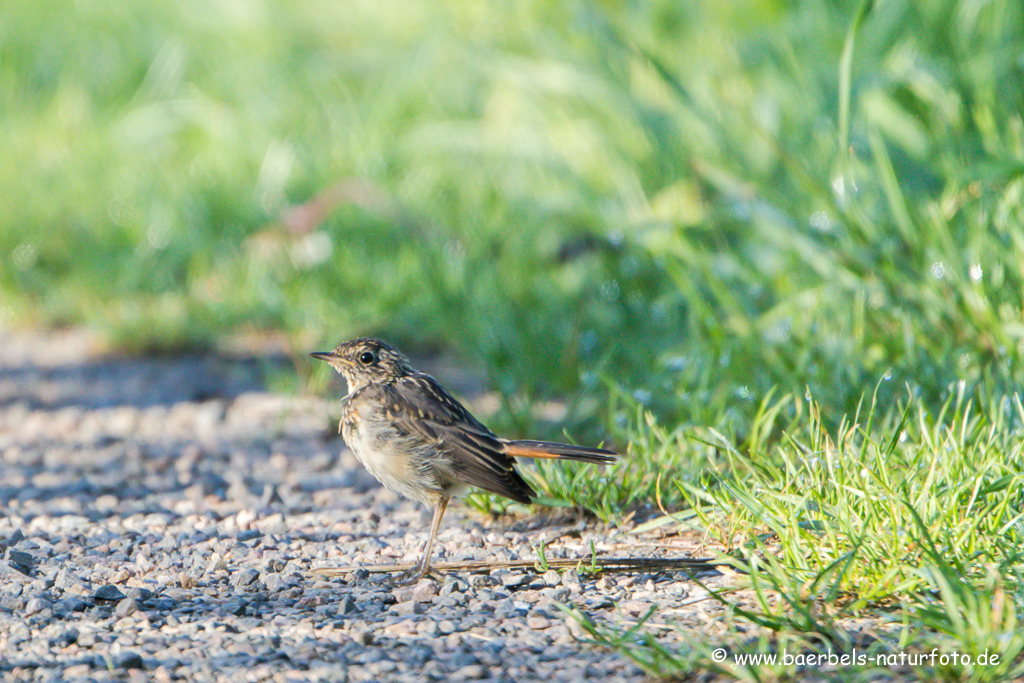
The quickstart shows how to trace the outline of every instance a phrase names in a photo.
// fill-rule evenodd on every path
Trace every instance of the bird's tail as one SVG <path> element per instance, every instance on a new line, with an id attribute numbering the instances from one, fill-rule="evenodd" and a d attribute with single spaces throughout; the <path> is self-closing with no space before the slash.
<path id="1" fill-rule="evenodd" d="M 604 465 L 614 462 L 618 456 L 616 452 L 600 448 L 591 448 L 559 443 L 528 440 L 508 440 L 502 439 L 506 454 L 513 457 L 548 459 L 564 459 Z"/>

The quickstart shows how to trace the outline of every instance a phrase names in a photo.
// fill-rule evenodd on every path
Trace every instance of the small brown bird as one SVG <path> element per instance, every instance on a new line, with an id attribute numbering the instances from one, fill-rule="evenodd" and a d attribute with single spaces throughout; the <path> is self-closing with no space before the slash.
<path id="1" fill-rule="evenodd" d="M 346 443 L 369 472 L 387 488 L 434 508 L 431 530 L 422 558 L 405 583 L 414 583 L 429 572 L 432 546 L 449 500 L 469 485 L 493 492 L 522 503 L 530 503 L 537 494 L 515 468 L 517 457 L 573 460 L 598 464 L 610 464 L 618 456 L 614 451 L 541 441 L 501 439 L 476 419 L 431 376 L 413 369 L 400 351 L 377 339 L 361 338 L 339 344 L 333 351 L 311 353 L 312 357 L 325 361 L 344 376 L 348 385 L 340 428 Z"/>

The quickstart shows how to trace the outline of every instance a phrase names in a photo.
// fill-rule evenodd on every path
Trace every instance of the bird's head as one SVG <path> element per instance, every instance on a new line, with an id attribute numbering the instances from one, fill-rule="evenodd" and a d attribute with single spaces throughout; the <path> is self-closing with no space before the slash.
<path id="1" fill-rule="evenodd" d="M 341 343 L 330 352 L 316 352 L 309 354 L 314 358 L 325 361 L 345 377 L 350 394 L 369 384 L 389 382 L 412 372 L 407 360 L 397 349 L 380 340 L 369 338 L 360 338 Z"/>

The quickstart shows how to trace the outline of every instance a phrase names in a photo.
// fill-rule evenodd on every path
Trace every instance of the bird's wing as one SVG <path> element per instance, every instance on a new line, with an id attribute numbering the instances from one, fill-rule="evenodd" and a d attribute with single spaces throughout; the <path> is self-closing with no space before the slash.
<path id="1" fill-rule="evenodd" d="M 399 378 L 385 394 L 386 409 L 392 414 L 394 428 L 435 444 L 438 450 L 449 457 L 433 461 L 428 465 L 443 477 L 474 486 L 526 503 L 531 501 L 536 493 L 514 468 L 515 460 L 503 452 L 505 446 L 487 427 L 482 424 L 460 403 L 448 394 L 434 378 L 421 372 Z"/>

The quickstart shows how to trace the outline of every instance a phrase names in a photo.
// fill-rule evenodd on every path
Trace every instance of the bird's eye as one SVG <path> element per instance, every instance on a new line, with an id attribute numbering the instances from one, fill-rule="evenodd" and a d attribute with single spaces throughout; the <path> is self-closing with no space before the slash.
<path id="1" fill-rule="evenodd" d="M 359 355 L 359 360 L 363 365 L 370 365 L 375 362 L 376 358 L 375 354 L 370 351 L 365 351 Z"/>

